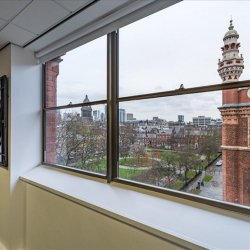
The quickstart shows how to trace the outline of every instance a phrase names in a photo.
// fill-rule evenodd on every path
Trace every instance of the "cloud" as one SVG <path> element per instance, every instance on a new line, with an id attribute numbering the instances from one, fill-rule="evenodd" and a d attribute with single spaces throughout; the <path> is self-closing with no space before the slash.
<path id="1" fill-rule="evenodd" d="M 245 57 L 245 68 L 240 80 L 250 79 L 250 33 L 248 28 L 250 23 L 250 17 L 249 13 L 250 1 L 184 1 L 120 29 L 119 62 L 119 76 L 120 96 L 127 96 L 173 90 L 177 89 L 182 83 L 186 88 L 217 84 L 222 83 L 217 71 L 217 60 L 222 57 L 220 48 L 223 44 L 223 37 L 228 29 L 230 17 L 228 13 L 232 14 L 235 28 L 240 34 L 239 40 L 241 44 L 240 51 Z M 107 95 L 106 87 L 107 75 L 106 35 L 67 53 L 64 57 L 64 61 L 60 65 L 60 74 L 58 78 L 58 104 L 64 104 L 82 102 L 87 93 L 91 101 L 105 99 Z M 191 121 L 193 116 L 204 115 L 216 118 L 221 116 L 217 108 L 222 103 L 221 90 L 216 92 L 195 94 L 120 103 L 120 107 L 124 107 L 128 113 L 133 113 L 137 119 L 151 119 L 156 116 L 170 120 L 176 120 L 179 114 L 185 115 L 185 121 Z"/>

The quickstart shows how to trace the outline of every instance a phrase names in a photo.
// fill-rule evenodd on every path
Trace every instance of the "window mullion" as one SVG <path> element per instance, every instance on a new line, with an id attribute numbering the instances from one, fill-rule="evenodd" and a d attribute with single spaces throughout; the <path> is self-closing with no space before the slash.
<path id="1" fill-rule="evenodd" d="M 42 102 L 43 101 L 42 105 L 43 109 L 42 117 L 43 129 L 43 146 L 42 156 L 43 162 L 46 162 L 46 110 L 45 112 L 46 104 L 46 85 L 47 87 L 46 78 L 47 73 L 46 70 L 46 64 L 45 62 L 42 66 L 42 68 L 43 76 L 42 74 L 43 80 L 42 78 L 43 86 L 43 90 L 42 88 L 43 93 L 42 94 L 43 98 Z"/>
<path id="2" fill-rule="evenodd" d="M 117 105 L 116 100 L 118 96 L 118 63 L 117 65 L 118 60 L 117 45 L 117 32 L 113 32 L 107 35 L 107 41 L 107 134 L 108 138 L 107 143 L 107 181 L 110 182 L 117 177 L 118 173 L 117 169 L 118 165 L 117 166 L 118 156 L 118 126 L 117 122 L 118 120 L 117 112 L 118 108 Z"/>

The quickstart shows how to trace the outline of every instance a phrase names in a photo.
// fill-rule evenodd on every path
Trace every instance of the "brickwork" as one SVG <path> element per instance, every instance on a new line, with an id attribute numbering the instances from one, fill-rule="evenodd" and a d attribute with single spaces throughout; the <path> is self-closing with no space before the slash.
<path id="1" fill-rule="evenodd" d="M 46 67 L 46 107 L 50 107 L 57 106 L 57 77 L 59 74 L 59 63 L 63 60 L 60 57 L 47 62 Z M 54 111 L 50 111 L 46 113 L 46 162 L 52 163 L 56 163 L 56 124 L 57 114 L 56 110 Z"/>
<path id="2" fill-rule="evenodd" d="M 230 150 L 222 150 L 223 170 L 223 200 L 235 203 L 238 203 L 238 154 L 236 151 Z"/>
<path id="3" fill-rule="evenodd" d="M 250 129 L 250 100 L 247 96 L 247 90 L 241 90 L 236 92 L 239 99 L 243 100 L 246 105 L 242 107 L 242 103 L 236 103 L 230 107 L 223 107 L 219 108 L 223 119 L 222 128 L 222 149 L 223 171 L 223 200 L 250 206 L 250 151 L 249 142 L 250 138 L 249 136 L 250 132 L 249 127 Z M 244 92 L 245 97 L 242 96 L 240 97 Z"/>
<path id="4" fill-rule="evenodd" d="M 239 103 L 245 103 L 249 102 L 249 98 L 247 94 L 248 90 L 249 89 L 250 89 L 250 88 L 243 88 L 244 89 L 239 89 L 238 91 L 239 99 Z"/>
<path id="5" fill-rule="evenodd" d="M 222 103 L 223 105 L 226 104 L 238 103 L 238 90 L 236 89 L 230 89 L 228 90 L 224 90 L 222 96 Z"/>
<path id="6" fill-rule="evenodd" d="M 250 100 L 248 92 L 250 88 L 232 89 L 222 91 L 222 102 L 223 106 L 219 109 L 221 113 L 223 121 L 222 124 L 222 144 L 223 176 L 223 200 L 246 205 L 250 205 Z M 240 37 L 233 25 L 233 21 L 231 19 L 230 25 L 223 39 L 224 43 L 222 50 L 222 59 L 219 59 L 218 66 L 218 71 L 223 83 L 238 81 L 244 69 L 244 59 L 242 53 L 239 57 L 239 51 L 240 43 L 236 40 Z"/>

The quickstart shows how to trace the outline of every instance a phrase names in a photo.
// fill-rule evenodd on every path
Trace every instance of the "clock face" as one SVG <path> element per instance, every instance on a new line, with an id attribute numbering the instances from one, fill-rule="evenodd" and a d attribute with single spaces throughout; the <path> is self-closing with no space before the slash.
<path id="1" fill-rule="evenodd" d="M 247 95 L 250 99 L 250 89 L 248 89 L 247 94 Z"/>

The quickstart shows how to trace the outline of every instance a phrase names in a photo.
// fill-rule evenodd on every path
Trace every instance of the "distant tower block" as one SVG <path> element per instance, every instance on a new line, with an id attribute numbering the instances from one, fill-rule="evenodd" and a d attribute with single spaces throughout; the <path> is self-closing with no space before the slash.
<path id="1" fill-rule="evenodd" d="M 223 200 L 250 206 L 250 88 L 237 88 L 230 90 L 224 90 L 222 100 L 223 105 L 219 109 L 223 118 L 222 127 L 222 143 L 223 177 Z M 240 45 L 236 40 L 240 37 L 234 28 L 231 19 L 229 30 L 225 35 L 223 39 L 225 45 L 222 47 L 223 53 L 223 57 L 222 61 L 219 61 L 219 67 L 218 71 L 223 83 L 238 81 L 244 67 L 243 57 L 238 55 L 239 51 L 238 49 Z"/>
<path id="2" fill-rule="evenodd" d="M 86 120 L 93 121 L 92 113 L 92 109 L 90 105 L 88 106 L 83 106 L 81 109 L 81 114 L 82 118 Z M 84 103 L 88 103 L 90 102 L 87 95 L 86 96 L 83 102 Z"/>

